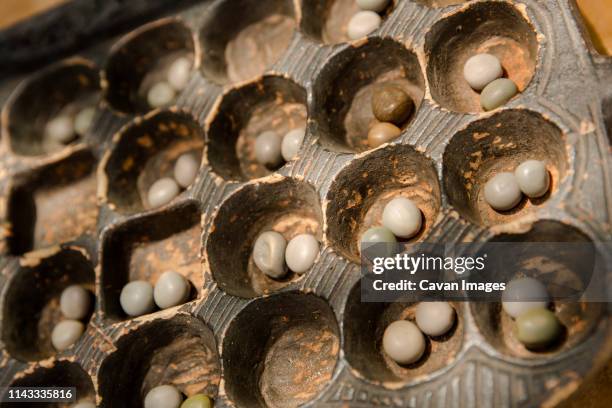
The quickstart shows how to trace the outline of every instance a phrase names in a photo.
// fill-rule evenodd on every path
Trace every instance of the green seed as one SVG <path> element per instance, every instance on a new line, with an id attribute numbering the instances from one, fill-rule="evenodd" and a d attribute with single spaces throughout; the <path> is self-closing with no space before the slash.
<path id="1" fill-rule="evenodd" d="M 368 256 L 385 256 L 389 257 L 394 255 L 396 251 L 395 244 L 397 240 L 394 234 L 386 227 L 381 226 L 379 227 L 373 227 L 367 230 L 361 237 L 361 250 L 364 250 L 368 252 Z M 378 244 L 380 245 L 373 245 Z M 387 244 L 389 245 L 382 245 Z"/>
<path id="2" fill-rule="evenodd" d="M 518 93 L 518 89 L 516 85 L 512 80 L 505 78 L 499 78 L 490 83 L 485 87 L 480 96 L 481 104 L 484 110 L 489 111 L 497 108 L 505 104 Z"/>
<path id="3" fill-rule="evenodd" d="M 388 228 L 384 227 L 373 227 L 369 229 L 362 235 L 361 240 L 362 243 L 394 243 L 397 241 L 394 235 Z"/>
<path id="4" fill-rule="evenodd" d="M 196 394 L 186 399 L 179 408 L 213 408 L 213 403 L 210 397 L 206 395 L 202 394 Z"/>
<path id="5" fill-rule="evenodd" d="M 517 318 L 518 338 L 526 347 L 535 349 L 545 347 L 558 339 L 562 331 L 562 326 L 554 313 L 547 309 L 536 308 L 529 310 L 522 314 Z"/>

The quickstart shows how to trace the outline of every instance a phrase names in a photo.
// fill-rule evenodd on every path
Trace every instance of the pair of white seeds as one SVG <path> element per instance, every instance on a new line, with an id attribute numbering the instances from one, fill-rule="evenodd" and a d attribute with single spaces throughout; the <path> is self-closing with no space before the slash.
<path id="1" fill-rule="evenodd" d="M 147 97 L 148 104 L 153 108 L 158 108 L 168 106 L 174 101 L 176 94 L 184 89 L 188 83 L 192 64 L 190 59 L 186 57 L 179 57 L 170 66 L 166 75 L 166 81 L 160 81 L 155 84 L 148 90 Z"/>
<path id="2" fill-rule="evenodd" d="M 522 198 L 523 194 L 531 198 L 538 198 L 543 196 L 548 192 L 550 185 L 550 176 L 548 171 L 544 162 L 536 160 L 528 160 L 523 162 L 515 169 L 514 173 L 508 172 L 499 173 L 489 180 L 484 187 L 484 200 L 494 209 L 500 211 L 506 211 L 511 209 L 518 205 Z"/>
<path id="3" fill-rule="evenodd" d="M 484 110 L 489 111 L 504 105 L 519 92 L 518 87 L 510 78 L 502 78 L 503 74 L 503 68 L 498 58 L 492 54 L 480 53 L 469 58 L 465 64 L 463 73 L 465 79 L 474 90 L 480 92 L 480 103 Z"/>
<path id="4" fill-rule="evenodd" d="M 66 113 L 60 114 L 47 122 L 44 133 L 45 137 L 43 142 L 52 149 L 65 145 L 71 142 L 78 136 L 84 136 L 92 124 L 95 113 L 95 107 L 91 106 L 87 106 L 78 111 L 76 115 L 71 115 Z"/>
<path id="5" fill-rule="evenodd" d="M 85 326 L 80 320 L 84 319 L 90 311 L 92 302 L 92 294 L 80 285 L 72 285 L 65 288 L 60 295 L 60 309 L 65 319 L 56 324 L 51 334 L 51 342 L 54 348 L 59 351 L 65 350 L 77 341 L 84 332 Z"/>
<path id="6" fill-rule="evenodd" d="M 166 177 L 159 179 L 150 186 L 147 195 L 147 200 L 150 207 L 155 208 L 160 207 L 167 204 L 180 194 L 180 188 L 187 188 L 195 181 L 199 168 L 199 164 L 194 155 L 189 153 L 185 153 L 180 156 L 175 163 L 173 174 L 174 178 Z"/>
<path id="7" fill-rule="evenodd" d="M 391 359 L 399 364 L 411 364 L 421 359 L 426 347 L 424 334 L 434 337 L 440 336 L 446 334 L 455 324 L 456 317 L 454 308 L 447 302 L 422 302 L 417 305 L 415 313 L 415 318 L 416 324 L 407 320 L 401 320 L 395 321 L 387 327 L 383 335 L 383 350 Z"/>
<path id="8" fill-rule="evenodd" d="M 319 252 L 319 243 L 313 235 L 309 234 L 301 234 L 294 237 L 287 243 L 283 235 L 275 231 L 267 231 L 260 234 L 256 240 L 253 249 L 253 260 L 258 268 L 266 275 L 274 279 L 278 279 L 283 277 L 287 274 L 288 269 L 298 274 L 302 274 L 312 267 Z"/>
<path id="9" fill-rule="evenodd" d="M 179 305 L 187 301 L 189 297 L 191 289 L 191 285 L 187 279 L 179 273 L 174 271 L 166 271 L 159 277 L 154 288 L 148 281 L 138 280 L 130 282 L 123 287 L 120 296 L 120 304 L 124 312 L 129 316 L 133 317 L 143 315 L 151 312 L 155 309 L 155 305 L 161 309 L 165 309 Z"/>
<path id="10" fill-rule="evenodd" d="M 291 161 L 297 154 L 303 141 L 305 134 L 305 128 L 298 128 L 290 131 L 284 136 L 272 131 L 266 131 L 257 136 L 254 147 L 256 161 L 269 168 L 276 168 L 281 165 L 284 161 Z"/>

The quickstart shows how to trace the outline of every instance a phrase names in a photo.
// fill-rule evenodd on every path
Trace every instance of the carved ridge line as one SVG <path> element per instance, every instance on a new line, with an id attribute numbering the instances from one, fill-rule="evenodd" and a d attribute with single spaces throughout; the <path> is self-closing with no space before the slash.
<path id="1" fill-rule="evenodd" d="M 451 118 L 447 115 L 442 115 L 440 118 L 438 112 L 432 112 L 432 117 L 428 122 L 428 123 L 424 125 L 422 130 L 418 136 L 415 141 L 415 145 L 423 144 L 422 143 L 423 140 L 427 139 L 428 135 L 434 134 L 441 125 L 442 124 L 448 122 Z M 434 119 L 438 118 L 438 120 Z"/>
<path id="2" fill-rule="evenodd" d="M 219 289 L 213 292 L 212 299 L 210 295 L 202 305 L 200 310 L 203 318 L 205 321 L 210 322 L 216 308 L 219 303 L 220 303 L 222 295 L 220 291 L 222 289 Z"/>
<path id="3" fill-rule="evenodd" d="M 568 32 L 570 38 L 574 46 L 576 53 L 579 57 L 582 64 L 582 68 L 588 71 L 593 79 L 596 75 L 594 68 L 585 51 L 587 49 L 584 45 L 584 39 L 580 33 L 577 27 L 574 26 L 575 22 L 572 17 L 573 16 L 568 16 L 569 11 L 569 7 L 561 7 L 561 12 L 563 20 Z"/>
<path id="4" fill-rule="evenodd" d="M 425 23 L 431 23 L 432 19 L 427 8 L 423 7 L 414 16 L 415 20 L 408 29 L 407 31 L 403 31 L 401 32 L 405 38 L 407 36 L 411 37 L 415 37 L 417 33 L 421 31 L 422 27 L 426 25 Z M 404 19 L 405 23 L 402 28 L 405 30 L 406 26 L 408 26 L 408 20 Z"/>
<path id="5" fill-rule="evenodd" d="M 551 38 L 554 31 L 551 21 L 550 11 L 548 9 L 545 4 L 542 5 L 537 2 L 529 1 L 529 8 L 533 10 L 536 15 L 540 19 L 543 24 L 543 29 L 546 40 L 547 49 L 543 57 L 542 66 L 542 71 L 543 79 L 538 83 L 536 91 L 539 96 L 543 95 L 550 81 L 552 74 L 552 67 L 554 56 L 556 53 L 556 44 Z"/>
<path id="6" fill-rule="evenodd" d="M 595 126 L 596 139 L 602 163 L 602 173 L 604 180 L 603 186 L 604 190 L 604 196 L 606 201 L 607 215 L 607 220 L 612 219 L 612 182 L 610 172 L 609 156 L 606 152 L 609 148 L 606 137 L 602 131 L 601 126 Z M 589 106 L 590 111 L 595 123 L 600 124 L 603 122 L 597 105 L 592 102 Z"/>
<path id="7" fill-rule="evenodd" d="M 447 117 L 447 122 L 445 128 L 438 131 L 430 137 L 426 138 L 423 142 L 423 147 L 428 151 L 434 150 L 437 147 L 442 143 L 451 139 L 454 135 L 457 125 L 461 122 L 463 118 L 458 116 L 453 117 Z M 447 135 L 444 133 L 446 131 L 447 131 L 453 134 Z"/>
<path id="8" fill-rule="evenodd" d="M 333 261 L 333 255 L 330 248 L 326 247 L 320 258 L 316 268 L 311 270 L 308 277 L 304 282 L 303 286 L 311 287 L 315 289 L 319 288 L 322 281 L 325 276 L 325 272 L 321 269 L 325 269 L 325 265 L 329 263 L 331 257 Z"/>
<path id="9" fill-rule="evenodd" d="M 228 299 L 224 304 L 219 314 L 223 318 L 219 320 L 217 325 L 217 329 L 221 329 L 227 327 L 230 321 L 234 319 L 237 315 L 234 309 L 240 304 L 240 300 L 234 297 L 224 296 Z M 231 313 L 227 311 L 231 309 Z"/>
<path id="10" fill-rule="evenodd" d="M 334 268 L 330 273 L 330 280 L 326 281 L 325 286 L 329 288 L 326 292 L 326 297 L 331 298 L 336 288 L 342 286 L 342 285 L 346 279 L 347 272 L 351 267 L 351 263 L 347 261 L 344 261 L 341 268 Z"/>
<path id="11" fill-rule="evenodd" d="M 356 266 L 348 261 L 346 261 L 343 266 L 339 272 L 338 278 L 329 292 L 328 297 L 331 299 L 338 290 L 347 283 L 351 270 Z"/>
<path id="12" fill-rule="evenodd" d="M 430 122 L 430 117 L 434 114 L 434 110 L 431 107 L 423 113 L 419 115 L 418 111 L 413 124 L 412 123 L 409 127 L 403 140 L 415 146 L 418 140 L 423 132 L 427 129 L 428 125 L 424 124 Z"/>
<path id="13" fill-rule="evenodd" d="M 318 171 L 317 171 L 316 175 L 313 179 L 313 183 L 316 185 L 320 185 L 320 178 L 329 175 L 333 166 L 335 162 L 335 157 L 331 155 L 329 155 L 329 156 L 325 158 L 325 162 L 323 166 L 320 166 Z"/>
<path id="14" fill-rule="evenodd" d="M 307 159 L 315 160 L 319 157 L 321 153 L 318 149 L 317 142 L 309 144 L 304 152 L 304 157 L 300 159 L 292 169 L 292 173 L 294 176 L 299 175 L 303 175 L 305 172 L 306 165 L 308 161 Z"/>

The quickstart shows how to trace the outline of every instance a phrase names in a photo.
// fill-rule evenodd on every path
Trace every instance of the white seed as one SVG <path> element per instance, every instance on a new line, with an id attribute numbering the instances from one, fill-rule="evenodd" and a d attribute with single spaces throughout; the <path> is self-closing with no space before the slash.
<path id="1" fill-rule="evenodd" d="M 157 306 L 161 309 L 173 307 L 186 302 L 189 298 L 191 287 L 189 281 L 184 276 L 177 272 L 173 271 L 166 271 L 160 276 L 155 285 L 154 290 L 154 300 Z"/>
<path id="2" fill-rule="evenodd" d="M 74 120 L 71 116 L 65 115 L 60 115 L 48 121 L 45 129 L 45 133 L 46 137 L 52 142 L 60 144 L 66 144 L 70 142 L 74 139 L 75 133 L 74 124 Z"/>
<path id="3" fill-rule="evenodd" d="M 123 287 L 120 296 L 120 304 L 125 313 L 129 316 L 138 316 L 152 312 L 155 308 L 153 292 L 153 286 L 147 281 L 138 280 L 130 282 Z"/>
<path id="4" fill-rule="evenodd" d="M 484 199 L 494 210 L 505 211 L 512 209 L 522 200 L 522 194 L 515 177 L 513 173 L 505 172 L 497 174 L 486 183 L 484 187 Z"/>
<path id="5" fill-rule="evenodd" d="M 78 135 L 83 136 L 88 130 L 91 126 L 93 119 L 95 115 L 95 107 L 87 107 L 80 110 L 75 117 L 74 124 L 75 131 Z"/>
<path id="6" fill-rule="evenodd" d="M 404 197 L 399 197 L 390 201 L 385 207 L 383 211 L 382 220 L 383 225 L 390 230 L 398 237 L 405 238 L 409 238 L 414 236 L 420 231 L 422 224 L 422 214 L 419 208 L 415 205 L 413 201 Z"/>
<path id="7" fill-rule="evenodd" d="M 155 208 L 162 206 L 170 202 L 179 194 L 180 190 L 178 185 L 176 181 L 171 178 L 166 177 L 158 180 L 150 186 L 148 193 L 148 203 L 150 207 Z"/>
<path id="8" fill-rule="evenodd" d="M 355 40 L 366 36 L 379 28 L 382 22 L 381 16 L 372 11 L 361 11 L 352 16 L 348 24 L 347 33 L 350 40 Z"/>
<path id="9" fill-rule="evenodd" d="M 92 300 L 91 292 L 79 285 L 71 285 L 63 290 L 60 297 L 60 309 L 62 313 L 67 319 L 80 320 L 86 317 L 87 313 L 90 311 Z"/>
<path id="10" fill-rule="evenodd" d="M 179 408 L 183 399 L 181 394 L 176 387 L 169 385 L 161 385 L 150 390 L 145 397 L 144 404 L 144 408 Z"/>
<path id="11" fill-rule="evenodd" d="M 282 141 L 281 150 L 282 155 L 285 161 L 289 161 L 293 159 L 297 154 L 300 148 L 304 138 L 305 134 L 305 128 L 298 128 L 290 131 L 285 135 Z"/>
<path id="12" fill-rule="evenodd" d="M 477 91 L 481 91 L 490 83 L 503 75 L 503 68 L 498 58 L 493 55 L 485 53 L 477 54 L 469 58 L 464 65 L 464 78 L 473 89 Z"/>
<path id="13" fill-rule="evenodd" d="M 96 408 L 96 406 L 94 402 L 88 401 L 84 400 L 86 401 L 81 401 L 77 403 L 72 405 L 71 408 Z"/>
<path id="14" fill-rule="evenodd" d="M 53 330 L 51 336 L 51 342 L 54 348 L 59 351 L 62 351 L 66 349 L 76 342 L 84 332 L 84 325 L 80 321 L 74 320 L 63 320 L 56 325 Z"/>
<path id="15" fill-rule="evenodd" d="M 356 0 L 357 5 L 363 10 L 368 10 L 376 12 L 381 12 L 385 10 L 389 4 L 390 0 Z"/>
<path id="16" fill-rule="evenodd" d="M 390 324 L 386 329 L 383 335 L 383 350 L 391 359 L 400 364 L 410 364 L 419 360 L 422 356 L 425 350 L 425 340 L 423 335 L 419 329 L 414 323 L 404 320 L 399 320 Z"/>
<path id="17" fill-rule="evenodd" d="M 285 255 L 285 259 L 288 266 L 293 272 L 300 274 L 304 273 L 312 267 L 319 252 L 319 243 L 313 235 L 309 234 L 300 234 L 290 240 L 286 248 Z"/>
<path id="18" fill-rule="evenodd" d="M 180 156 L 175 163 L 174 170 L 174 177 L 177 182 L 181 187 L 186 188 L 190 186 L 196 179 L 199 168 L 199 164 L 194 155 L 189 153 L 185 153 Z"/>
<path id="19" fill-rule="evenodd" d="M 167 73 L 167 78 L 168 82 L 176 91 L 180 91 L 184 89 L 189 81 L 192 64 L 189 58 L 185 57 L 180 57 L 175 60 L 170 66 Z"/>
<path id="20" fill-rule="evenodd" d="M 152 86 L 149 90 L 147 94 L 147 100 L 149 105 L 154 108 L 158 108 L 167 106 L 171 104 L 174 100 L 175 96 L 175 92 L 173 88 L 167 82 L 161 81 Z"/>
<path id="21" fill-rule="evenodd" d="M 430 336 L 440 336 L 448 332 L 453 326 L 455 322 L 455 309 L 447 302 L 421 302 L 416 306 L 415 316 L 416 324 L 422 332 Z"/>
<path id="22" fill-rule="evenodd" d="M 536 279 L 528 277 L 516 279 L 508 283 L 502 295 L 502 306 L 505 312 L 512 317 L 516 318 L 527 311 L 536 308 L 546 308 L 550 300 L 547 289 L 541 282 Z"/>
<path id="23" fill-rule="evenodd" d="M 259 235 L 253 247 L 253 259 L 257 267 L 265 274 L 273 278 L 281 278 L 287 273 L 287 266 L 285 262 L 285 252 L 287 245 L 285 238 L 279 233 L 275 231 L 266 231 Z"/>
<path id="24" fill-rule="evenodd" d="M 537 198 L 545 195 L 548 191 L 550 184 L 550 177 L 548 171 L 544 162 L 536 160 L 527 160 L 519 165 L 515 170 L 515 177 L 521 191 L 527 196 L 531 198 Z"/>
<path id="25" fill-rule="evenodd" d="M 255 156 L 257 161 L 261 164 L 273 168 L 279 166 L 283 161 L 282 152 L 281 154 L 282 137 L 276 133 L 271 131 L 267 131 L 260 134 L 255 141 Z"/>

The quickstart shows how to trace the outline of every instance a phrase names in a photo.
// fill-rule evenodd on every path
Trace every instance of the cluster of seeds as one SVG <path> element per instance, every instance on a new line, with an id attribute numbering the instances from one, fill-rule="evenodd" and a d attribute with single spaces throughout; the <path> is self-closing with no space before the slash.
<path id="1" fill-rule="evenodd" d="M 256 161 L 270 169 L 277 169 L 285 162 L 292 160 L 297 154 L 300 148 L 305 135 L 305 128 L 298 128 L 290 131 L 283 136 L 273 131 L 267 131 L 263 132 L 257 136 L 254 147 Z"/>
<path id="2" fill-rule="evenodd" d="M 146 395 L 144 401 L 144 408 L 212 408 L 213 402 L 209 396 L 204 394 L 196 394 L 183 400 L 183 396 L 177 388 L 171 385 L 161 385 L 150 390 Z"/>
<path id="3" fill-rule="evenodd" d="M 498 58 L 493 55 L 485 53 L 475 55 L 468 59 L 464 66 L 464 78 L 475 91 L 481 92 L 480 96 L 481 106 L 487 111 L 495 109 L 505 104 L 518 93 L 518 87 L 511 79 L 502 77 L 504 73 L 501 63 Z"/>
<path id="4" fill-rule="evenodd" d="M 533 349 L 540 349 L 554 343 L 560 336 L 562 332 L 562 326 L 555 314 L 547 308 L 549 303 L 549 295 L 545 286 L 534 278 L 526 277 L 510 281 L 502 295 L 502 306 L 504 311 L 516 321 L 518 339 L 527 347 Z"/>
<path id="5" fill-rule="evenodd" d="M 484 200 L 494 209 L 500 211 L 507 211 L 519 204 L 522 199 L 523 194 L 530 198 L 538 198 L 543 196 L 548 192 L 550 185 L 550 176 L 548 171 L 544 162 L 536 160 L 528 160 L 523 162 L 516 168 L 514 173 L 508 172 L 499 173 L 486 182 L 484 189 Z"/>
<path id="6" fill-rule="evenodd" d="M 184 276 L 177 272 L 173 271 L 165 271 L 159 278 L 154 287 L 148 281 L 138 280 L 130 282 L 123 287 L 120 296 L 120 303 L 123 310 L 127 315 L 133 317 L 143 315 L 154 311 L 156 304 L 161 310 L 179 305 L 189 300 L 191 289 L 191 284 Z"/>
<path id="7" fill-rule="evenodd" d="M 355 0 L 361 10 L 352 16 L 347 27 L 347 34 L 350 40 L 355 40 L 364 37 L 371 33 L 380 27 L 382 19 L 379 13 L 384 12 L 390 3 L 390 0 Z"/>
<path id="8" fill-rule="evenodd" d="M 395 362 L 402 365 L 412 364 L 420 360 L 426 348 L 425 335 L 436 337 L 444 335 L 455 325 L 456 315 L 454 308 L 447 302 L 422 302 L 417 305 L 415 313 L 415 320 L 416 324 L 407 320 L 397 320 L 388 325 L 383 335 L 383 351 Z"/>
<path id="9" fill-rule="evenodd" d="M 368 143 L 371 148 L 375 148 L 396 138 L 401 134 L 401 126 L 406 123 L 414 109 L 414 102 L 408 94 L 401 88 L 397 85 L 390 83 L 376 87 L 373 92 L 371 102 L 373 113 L 378 122 L 371 127 L 368 133 Z"/>
<path id="10" fill-rule="evenodd" d="M 180 156 L 176 161 L 174 167 L 173 178 L 167 177 L 162 178 L 153 183 L 150 187 L 147 195 L 148 203 L 151 208 L 156 208 L 165 205 L 171 201 L 180 194 L 181 188 L 185 189 L 191 185 L 195 179 L 199 168 L 199 164 L 193 154 L 185 153 Z"/>
<path id="11" fill-rule="evenodd" d="M 369 229 L 361 236 L 361 243 L 392 243 L 397 242 L 397 237 L 404 239 L 408 239 L 413 237 L 422 229 L 422 212 L 412 200 L 404 197 L 399 197 L 390 201 L 383 210 L 382 219 L 383 227 L 373 227 Z"/>
<path id="12" fill-rule="evenodd" d="M 147 95 L 147 103 L 153 108 L 159 108 L 168 106 L 174 102 L 177 93 L 183 90 L 186 86 L 189 79 L 189 75 L 191 70 L 192 64 L 189 58 L 185 57 L 178 58 L 171 64 L 166 73 L 166 81 L 159 81 L 149 88 Z"/>
<path id="13" fill-rule="evenodd" d="M 274 279 L 281 279 L 287 274 L 288 270 L 301 275 L 312 267 L 319 252 L 319 243 L 313 235 L 309 234 L 300 234 L 291 239 L 288 243 L 282 235 L 275 231 L 267 231 L 260 234 L 255 242 L 252 253 L 255 264 L 264 274 Z"/>
<path id="14" fill-rule="evenodd" d="M 47 150 L 55 150 L 74 141 L 79 137 L 83 137 L 91 126 L 95 113 L 95 106 L 87 106 L 79 110 L 75 114 L 73 113 L 74 107 L 68 106 L 52 119 L 48 121 L 45 128 L 43 144 Z"/>
<path id="15" fill-rule="evenodd" d="M 65 350 L 77 341 L 84 332 L 85 327 L 81 320 L 85 319 L 91 310 L 92 302 L 92 293 L 79 285 L 72 285 L 65 288 L 62 292 L 60 298 L 60 309 L 65 320 L 60 321 L 54 328 L 51 335 L 51 341 L 54 348 L 59 351 Z"/>

